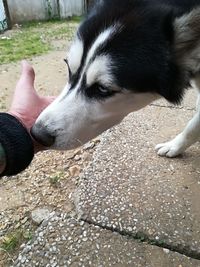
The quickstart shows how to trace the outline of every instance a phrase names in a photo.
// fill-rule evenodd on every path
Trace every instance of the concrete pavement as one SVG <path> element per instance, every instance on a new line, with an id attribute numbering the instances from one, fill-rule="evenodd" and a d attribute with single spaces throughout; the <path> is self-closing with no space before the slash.
<path id="1" fill-rule="evenodd" d="M 123 121 L 121 125 L 105 135 L 94 156 L 94 159 L 87 171 L 83 174 L 82 185 L 80 196 L 79 208 L 81 215 L 86 221 L 123 232 L 136 238 L 142 236 L 143 239 L 163 247 L 168 247 L 181 253 L 200 259 L 200 214 L 199 210 L 200 196 L 200 180 L 199 175 L 200 167 L 199 146 L 198 144 L 188 150 L 183 156 L 176 159 L 159 158 L 154 151 L 154 146 L 158 143 L 166 141 L 174 136 L 183 128 L 185 124 L 192 116 L 194 112 L 186 109 L 172 109 L 152 106 L 131 115 Z"/>
<path id="2" fill-rule="evenodd" d="M 184 256 L 166 249 L 161 248 L 143 243 L 128 237 L 105 229 L 82 222 L 78 222 L 77 220 L 68 217 L 63 214 L 56 214 L 48 222 L 44 222 L 36 233 L 36 237 L 32 241 L 32 242 L 24 247 L 17 260 L 13 266 L 19 267 L 23 266 L 30 267 L 36 266 L 43 267 L 65 267 L 69 266 L 74 267 L 97 267 L 106 267 L 110 266 L 123 267 L 192 267 L 200 266 L 198 261 Z"/>

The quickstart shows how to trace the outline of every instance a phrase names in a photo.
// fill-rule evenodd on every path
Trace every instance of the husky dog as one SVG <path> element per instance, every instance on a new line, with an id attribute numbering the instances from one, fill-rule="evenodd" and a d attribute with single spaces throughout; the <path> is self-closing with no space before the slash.
<path id="1" fill-rule="evenodd" d="M 72 149 L 83 144 L 109 128 L 121 122 L 126 115 L 144 107 L 153 101 L 162 97 L 172 103 L 177 104 L 181 102 L 185 91 L 190 85 L 191 81 L 196 82 L 196 86 L 200 91 L 200 0 L 100 0 L 91 11 L 80 26 L 66 59 L 69 72 L 69 81 L 59 97 L 40 115 L 32 129 L 32 135 L 41 143 L 53 149 Z M 157 146 L 156 150 L 160 156 L 174 157 L 181 153 L 200 138 L 200 102 L 199 102 L 196 114 L 181 134 L 171 141 Z"/>

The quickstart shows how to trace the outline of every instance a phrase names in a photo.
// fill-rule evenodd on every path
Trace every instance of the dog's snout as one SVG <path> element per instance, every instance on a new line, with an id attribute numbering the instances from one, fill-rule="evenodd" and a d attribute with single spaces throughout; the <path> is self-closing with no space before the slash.
<path id="1" fill-rule="evenodd" d="M 55 136 L 52 136 L 45 128 L 40 126 L 40 125 L 35 124 L 31 129 L 31 134 L 32 136 L 37 142 L 46 147 L 50 147 L 54 144 L 55 140 Z"/>

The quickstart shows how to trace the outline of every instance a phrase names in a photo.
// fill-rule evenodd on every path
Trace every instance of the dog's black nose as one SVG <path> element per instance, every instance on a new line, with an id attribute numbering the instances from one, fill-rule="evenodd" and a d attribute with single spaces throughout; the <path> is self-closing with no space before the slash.
<path id="1" fill-rule="evenodd" d="M 40 125 L 35 124 L 31 129 L 31 131 L 30 131 L 33 138 L 40 144 L 46 147 L 50 147 L 54 144 L 55 140 L 55 136 L 52 136 L 47 130 L 42 127 L 38 126 Z"/>

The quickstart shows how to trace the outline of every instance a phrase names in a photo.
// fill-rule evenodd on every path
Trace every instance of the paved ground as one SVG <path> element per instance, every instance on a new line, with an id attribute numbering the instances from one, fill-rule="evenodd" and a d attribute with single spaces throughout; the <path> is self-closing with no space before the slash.
<path id="1" fill-rule="evenodd" d="M 172 108 L 163 101 L 157 103 L 129 116 L 118 126 L 104 134 L 101 141 L 94 154 L 91 163 L 83 172 L 80 177 L 81 182 L 77 191 L 74 195 L 78 221 L 63 214 L 54 214 L 50 220 L 44 222 L 38 229 L 33 240 L 28 244 L 22 246 L 18 259 L 12 266 L 99 266 L 168 267 L 200 267 L 200 214 L 199 210 L 200 194 L 200 168 L 199 143 L 192 147 L 181 157 L 174 159 L 159 158 L 155 153 L 154 147 L 157 143 L 165 141 L 174 136 L 181 130 L 194 113 L 194 104 L 195 93 L 190 91 L 182 107 Z"/>
<path id="2" fill-rule="evenodd" d="M 44 222 L 36 234 L 36 238 L 29 244 L 24 247 L 18 259 L 13 266 L 19 267 L 24 266 L 30 267 L 37 266 L 42 266 L 50 267 L 61 266 L 65 267 L 70 266 L 75 267 L 79 266 L 84 267 L 92 266 L 105 267 L 110 266 L 125 267 L 127 266 L 138 267 L 195 267 L 200 266 L 198 261 L 183 256 L 167 249 L 163 249 L 156 246 L 145 244 L 126 236 L 88 224 L 83 222 L 79 222 L 73 218 L 69 218 L 62 214 L 54 215 L 48 222 Z"/>

